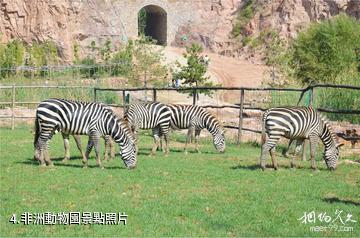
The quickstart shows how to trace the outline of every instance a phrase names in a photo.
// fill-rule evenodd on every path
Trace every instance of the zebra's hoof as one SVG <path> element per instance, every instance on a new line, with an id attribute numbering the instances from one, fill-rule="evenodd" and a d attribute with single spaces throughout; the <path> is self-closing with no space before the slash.
<path id="1" fill-rule="evenodd" d="M 69 158 L 65 158 L 60 162 L 67 163 L 69 160 Z"/>
<path id="2" fill-rule="evenodd" d="M 89 167 L 86 165 L 85 165 L 81 168 L 86 169 Z"/>
<path id="3" fill-rule="evenodd" d="M 40 167 L 46 167 L 46 165 L 47 164 L 44 163 L 40 164 Z"/>

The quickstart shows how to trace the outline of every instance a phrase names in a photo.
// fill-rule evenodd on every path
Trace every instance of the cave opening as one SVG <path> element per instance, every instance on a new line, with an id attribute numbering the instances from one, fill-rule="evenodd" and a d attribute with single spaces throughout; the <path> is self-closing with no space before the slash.
<path id="1" fill-rule="evenodd" d="M 138 13 L 138 33 L 139 37 L 142 34 L 150 37 L 155 40 L 156 40 L 157 44 L 162 45 L 167 45 L 167 15 L 166 11 L 162 8 L 158 6 L 154 5 L 147 5 L 141 9 Z"/>

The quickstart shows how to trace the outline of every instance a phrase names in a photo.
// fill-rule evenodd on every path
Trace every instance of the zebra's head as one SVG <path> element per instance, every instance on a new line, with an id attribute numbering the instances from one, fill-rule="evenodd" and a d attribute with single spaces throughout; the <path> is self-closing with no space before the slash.
<path id="1" fill-rule="evenodd" d="M 136 156 L 137 154 L 136 149 L 135 138 L 126 120 L 121 120 L 119 124 L 120 128 L 124 131 L 123 137 L 124 136 L 121 143 L 119 143 L 121 154 L 122 159 L 125 165 L 128 169 L 134 169 L 136 166 L 137 160 Z"/>
<path id="2" fill-rule="evenodd" d="M 339 148 L 344 144 L 336 144 L 335 146 L 330 149 L 326 150 L 323 157 L 327 166 L 330 170 L 332 170 L 336 169 L 338 158 L 339 160 Z"/>
<path id="3" fill-rule="evenodd" d="M 122 159 L 125 165 L 128 169 L 134 169 L 136 166 L 137 161 L 136 156 L 136 147 L 134 142 L 130 143 L 127 143 L 129 144 L 125 146 L 121 149 L 121 153 Z"/>
<path id="4" fill-rule="evenodd" d="M 213 142 L 216 149 L 218 151 L 222 153 L 225 151 L 225 138 L 224 131 L 221 127 L 221 129 L 219 129 L 218 133 L 215 134 L 215 136 L 213 136 Z"/>

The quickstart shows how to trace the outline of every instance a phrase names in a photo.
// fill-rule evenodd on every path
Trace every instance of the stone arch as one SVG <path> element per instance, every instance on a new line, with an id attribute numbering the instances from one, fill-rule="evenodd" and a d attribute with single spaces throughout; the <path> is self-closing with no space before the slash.
<path id="1" fill-rule="evenodd" d="M 167 43 L 167 17 L 168 19 L 167 13 L 164 9 L 164 8 L 157 5 L 151 4 L 142 7 L 138 12 L 138 18 L 139 16 L 140 11 L 144 10 L 146 12 L 144 33 L 145 33 L 146 36 L 149 36 L 156 40 L 158 44 L 162 45 L 166 45 Z M 138 24 L 138 30 L 140 26 Z"/>

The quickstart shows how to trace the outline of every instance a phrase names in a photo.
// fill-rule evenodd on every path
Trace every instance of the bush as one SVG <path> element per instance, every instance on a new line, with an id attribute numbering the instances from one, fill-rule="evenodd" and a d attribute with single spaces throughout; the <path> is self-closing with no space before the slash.
<path id="1" fill-rule="evenodd" d="M 242 34 L 243 34 L 244 29 L 253 17 L 255 12 L 255 8 L 256 4 L 254 4 L 254 0 L 247 0 L 241 8 L 238 13 L 237 18 L 233 27 L 232 32 L 231 32 L 233 37 L 237 37 Z"/>
<path id="2" fill-rule="evenodd" d="M 313 23 L 307 30 L 300 32 L 297 38 L 293 41 L 291 49 L 292 59 L 292 65 L 295 71 L 295 77 L 306 85 L 317 83 L 358 83 L 360 77 L 359 73 L 360 63 L 359 57 L 360 41 L 360 22 L 355 19 L 344 14 L 341 14 L 331 19 L 320 23 Z"/>
<path id="3" fill-rule="evenodd" d="M 360 25 L 359 21 L 344 14 L 340 14 L 332 19 L 310 25 L 307 30 L 300 32 L 298 36 L 292 43 L 289 52 L 291 56 L 290 63 L 294 70 L 294 77 L 305 86 L 318 83 L 345 84 L 356 85 L 360 85 Z M 316 107 L 330 108 L 335 109 L 359 109 L 359 104 L 360 92 L 353 90 L 339 89 L 330 89 L 318 89 L 316 90 L 314 103 Z M 355 123 L 359 123 L 359 119 L 354 115 L 328 114 L 329 118 L 335 120 L 346 120 Z"/>
<path id="4" fill-rule="evenodd" d="M 99 69 L 95 59 L 88 56 L 81 60 L 80 61 L 80 65 L 82 66 L 80 69 L 80 74 L 83 76 L 81 77 L 90 78 L 96 78 Z"/>
<path id="5" fill-rule="evenodd" d="M 112 71 L 112 75 L 115 76 L 120 76 L 118 75 L 124 76 L 128 76 L 130 73 L 132 69 L 133 53 L 133 43 L 134 42 L 130 41 L 126 44 L 126 46 L 121 48 L 116 52 L 114 54 L 111 60 L 111 62 L 115 65 Z"/>
<path id="6" fill-rule="evenodd" d="M 10 68 L 16 67 L 22 65 L 23 65 L 25 52 L 25 48 L 22 42 L 18 40 L 8 42 L 5 46 L 5 44 L 0 44 L 0 67 L 3 68 L 7 69 L 0 72 L 0 78 L 6 77 L 12 74 L 12 75 L 16 73 L 16 71 L 14 70 L 7 70 Z"/>

